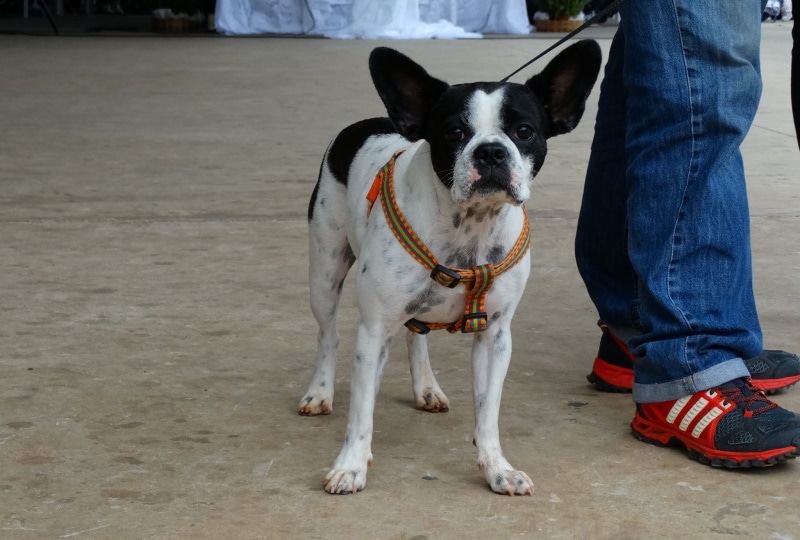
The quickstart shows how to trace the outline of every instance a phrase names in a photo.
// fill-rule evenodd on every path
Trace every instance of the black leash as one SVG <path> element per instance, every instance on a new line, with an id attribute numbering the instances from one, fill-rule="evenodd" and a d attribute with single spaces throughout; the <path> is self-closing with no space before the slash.
<path id="1" fill-rule="evenodd" d="M 44 12 L 53 30 L 55 35 L 59 35 L 60 33 L 53 19 L 52 14 L 47 4 L 47 0 L 43 0 L 43 1 L 37 4 Z"/>
<path id="2" fill-rule="evenodd" d="M 529 61 L 507 76 L 500 80 L 500 82 L 506 82 L 512 77 L 530 65 L 534 62 L 560 46 L 565 42 L 572 38 L 599 20 L 607 17 L 622 4 L 626 0 L 616 0 L 595 14 L 576 29 L 570 32 L 544 51 Z"/>

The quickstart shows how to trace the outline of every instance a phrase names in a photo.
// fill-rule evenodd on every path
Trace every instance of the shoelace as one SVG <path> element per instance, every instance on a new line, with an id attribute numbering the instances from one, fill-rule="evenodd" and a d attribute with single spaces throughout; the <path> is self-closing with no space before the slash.
<path id="1" fill-rule="evenodd" d="M 778 406 L 777 404 L 769 400 L 763 392 L 758 390 L 750 383 L 749 379 L 734 381 L 724 386 L 717 389 L 726 401 L 733 403 L 737 406 L 742 405 L 746 416 L 753 416 L 761 414 Z M 756 408 L 756 404 L 761 406 Z"/>

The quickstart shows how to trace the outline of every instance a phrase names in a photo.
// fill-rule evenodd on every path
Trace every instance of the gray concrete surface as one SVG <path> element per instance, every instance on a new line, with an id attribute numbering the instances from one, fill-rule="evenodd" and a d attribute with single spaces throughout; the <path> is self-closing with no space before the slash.
<path id="1" fill-rule="evenodd" d="M 348 122 L 383 112 L 367 77 L 366 58 L 375 42 L 282 39 L 0 38 L 0 538 L 391 538 L 800 538 L 800 463 L 743 473 L 715 470 L 690 461 L 680 450 L 656 448 L 636 441 L 628 431 L 633 409 L 629 396 L 598 394 L 584 382 L 599 341 L 593 310 L 573 265 L 572 241 L 597 99 L 593 94 L 584 123 L 573 134 L 555 139 L 532 201 L 533 271 L 514 325 L 515 349 L 501 411 L 501 435 L 508 458 L 535 479 L 537 494 L 515 499 L 491 493 L 477 470 L 470 436 L 473 420 L 468 338 L 438 334 L 432 340 L 432 361 L 453 408 L 446 415 L 415 411 L 402 339 L 396 342 L 376 410 L 375 460 L 365 491 L 355 496 L 329 496 L 321 490 L 321 480 L 341 446 L 349 399 L 348 374 L 356 314 L 349 286 L 341 314 L 342 341 L 333 415 L 314 418 L 299 417 L 295 410 L 312 370 L 316 330 L 308 305 L 305 213 L 321 155 L 329 139 Z M 768 347 L 800 350 L 800 210 L 800 159 L 789 115 L 789 24 L 763 25 L 764 99 L 745 149 L 751 197 L 757 296 Z M 553 41 L 538 35 L 527 40 L 391 42 L 451 82 L 500 78 Z M 800 391 L 796 388 L 775 397 L 780 404 L 800 411 Z M 591 30 L 607 52 L 611 28 Z"/>

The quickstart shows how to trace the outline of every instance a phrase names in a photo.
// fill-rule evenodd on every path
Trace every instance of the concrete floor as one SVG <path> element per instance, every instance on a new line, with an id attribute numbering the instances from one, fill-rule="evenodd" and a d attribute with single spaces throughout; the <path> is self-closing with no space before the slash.
<path id="1" fill-rule="evenodd" d="M 326 143 L 346 123 L 383 112 L 367 77 L 366 56 L 377 43 L 304 39 L 34 38 L 0 36 L 0 343 L 0 538 L 416 538 L 800 538 L 800 462 L 758 471 L 720 471 L 691 462 L 682 451 L 648 446 L 630 436 L 631 397 L 594 392 L 585 382 L 599 339 L 594 313 L 573 264 L 572 241 L 597 100 L 593 94 L 583 124 L 572 134 L 554 140 L 532 202 L 534 268 L 514 324 L 515 348 L 501 412 L 501 438 L 510 461 L 531 475 L 538 491 L 533 497 L 511 498 L 491 493 L 477 470 L 471 436 L 473 419 L 468 338 L 442 334 L 432 338 L 432 359 L 452 408 L 444 415 L 414 410 L 403 342 L 397 339 L 376 409 L 375 459 L 366 490 L 355 496 L 329 496 L 320 483 L 341 446 L 349 399 L 348 368 L 357 316 L 349 286 L 341 313 L 342 338 L 334 413 L 328 417 L 302 418 L 295 411 L 312 371 L 316 328 L 308 306 L 306 206 Z M 745 149 L 750 188 L 757 295 L 768 347 L 800 351 L 800 211 L 800 159 L 788 109 L 790 25 L 764 24 L 764 99 Z M 549 35 L 527 39 L 391 43 L 451 82 L 502 77 L 553 41 Z M 779 404 L 800 411 L 800 389 L 776 395 Z M 591 29 L 607 52 L 613 28 Z"/>

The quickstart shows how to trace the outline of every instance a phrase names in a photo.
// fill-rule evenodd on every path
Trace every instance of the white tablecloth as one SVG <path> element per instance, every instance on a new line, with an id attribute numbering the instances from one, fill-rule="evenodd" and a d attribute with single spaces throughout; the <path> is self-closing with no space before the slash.
<path id="1" fill-rule="evenodd" d="M 277 33 L 284 34 L 308 34 L 339 38 L 359 38 L 372 39 L 393 38 L 402 39 L 479 37 L 483 33 L 510 34 L 525 34 L 530 31 L 525 0 L 258 0 L 216 0 L 215 25 L 219 32 L 232 35 Z"/>

